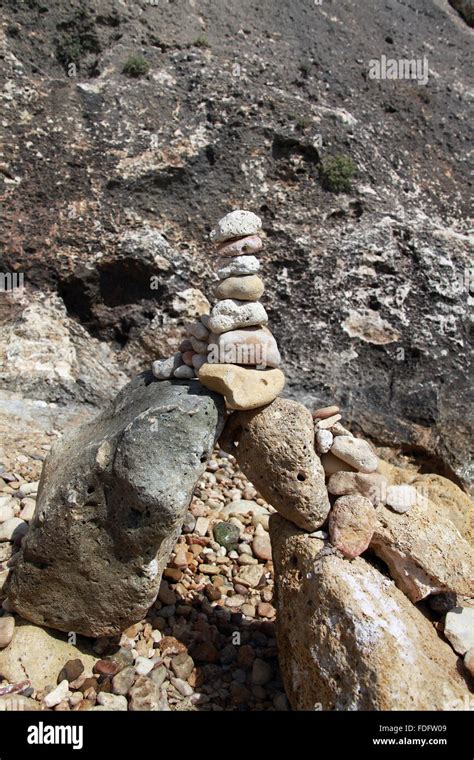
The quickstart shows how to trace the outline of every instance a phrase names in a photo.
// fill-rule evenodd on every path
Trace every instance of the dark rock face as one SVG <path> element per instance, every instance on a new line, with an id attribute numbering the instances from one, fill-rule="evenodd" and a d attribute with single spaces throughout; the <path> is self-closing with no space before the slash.
<path id="1" fill-rule="evenodd" d="M 471 31 L 447 2 L 353 2 L 264 0 L 258 3 L 203 0 L 198 3 L 142 2 L 119 4 L 111 0 L 54 2 L 4 0 L 6 23 L 0 43 L 9 86 L 3 106 L 5 162 L 0 167 L 4 198 L 1 269 L 24 272 L 27 290 L 57 290 L 71 315 L 94 336 L 116 347 L 121 365 L 131 370 L 175 348 L 186 310 L 175 294 L 193 287 L 212 297 L 206 236 L 217 218 L 239 205 L 261 214 L 267 239 L 262 272 L 267 284 L 265 303 L 288 372 L 287 394 L 311 405 L 337 401 L 358 421 L 362 434 L 430 460 L 430 468 L 466 485 L 473 476 L 466 465 L 471 436 L 464 414 L 469 405 L 469 293 L 473 286 L 467 232 L 469 185 L 466 157 L 470 129 L 466 109 Z M 369 61 L 382 57 L 427 60 L 428 84 L 409 79 L 371 79 Z M 335 195 L 320 178 L 325 160 L 343 154 L 357 166 L 350 191 Z M 129 56 L 145 56 L 150 70 L 138 80 L 121 73 Z"/>
<path id="2" fill-rule="evenodd" d="M 157 382 L 147 373 L 136 378 L 124 388 L 103 414 L 64 436 L 54 447 L 45 463 L 39 490 L 36 514 L 18 561 L 8 581 L 8 598 L 17 612 L 37 624 L 90 636 L 115 634 L 141 619 L 156 598 L 163 568 L 178 536 L 196 481 L 204 470 L 206 460 L 223 426 L 223 405 L 220 397 L 205 390 L 196 382 Z"/>

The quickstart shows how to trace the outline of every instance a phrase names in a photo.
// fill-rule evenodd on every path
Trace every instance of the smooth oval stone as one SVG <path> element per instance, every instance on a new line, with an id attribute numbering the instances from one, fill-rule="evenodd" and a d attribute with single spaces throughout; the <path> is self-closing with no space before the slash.
<path id="1" fill-rule="evenodd" d="M 244 327 L 259 325 L 265 325 L 268 321 L 268 316 L 262 304 L 258 302 L 249 302 L 232 299 L 226 299 L 219 302 L 213 307 L 209 324 L 211 332 L 218 334 Z"/>
<path id="2" fill-rule="evenodd" d="M 222 280 L 235 275 L 237 276 L 255 274 L 260 270 L 260 264 L 257 258 L 251 255 L 244 255 L 229 259 L 223 259 L 218 262 L 218 267 L 217 275 L 220 280 Z"/>
<path id="3" fill-rule="evenodd" d="M 234 238 L 257 234 L 262 229 L 262 222 L 260 218 L 252 212 L 244 210 L 235 210 L 224 216 L 217 224 L 210 234 L 211 242 L 218 243 Z"/>
<path id="4" fill-rule="evenodd" d="M 247 276 L 239 276 L 227 278 L 220 283 L 216 289 L 216 297 L 220 299 L 225 299 L 229 298 L 233 299 L 249 301 L 258 301 L 261 297 L 264 291 L 264 282 L 256 275 L 251 275 Z"/>
<path id="5" fill-rule="evenodd" d="M 200 368 L 198 377 L 202 385 L 223 395 L 228 408 L 239 410 L 254 409 L 268 404 L 276 398 L 283 389 L 285 382 L 285 377 L 282 371 L 278 369 L 256 370 L 229 364 L 212 364 L 206 363 Z"/>
<path id="6" fill-rule="evenodd" d="M 199 353 L 206 353 L 207 351 L 207 339 L 204 341 L 198 340 L 193 336 L 190 337 L 190 338 L 192 346 L 194 352 Z"/>
<path id="7" fill-rule="evenodd" d="M 182 357 L 182 353 L 178 352 L 172 356 L 165 359 L 161 359 L 157 360 L 152 363 L 152 372 L 155 377 L 160 380 L 166 380 L 171 378 L 176 368 L 180 366 L 183 362 Z"/>
<path id="8" fill-rule="evenodd" d="M 195 321 L 197 322 L 185 324 L 185 328 L 188 336 L 192 336 L 198 340 L 206 340 L 209 334 L 208 330 L 202 322 L 203 321 Z"/>
<path id="9" fill-rule="evenodd" d="M 178 379 L 190 379 L 195 377 L 194 367 L 183 364 L 174 370 L 173 376 Z"/>
<path id="10" fill-rule="evenodd" d="M 355 558 L 367 549 L 372 538 L 377 520 L 375 510 L 371 502 L 359 494 L 342 496 L 335 501 L 329 516 L 329 531 L 331 543 L 348 558 Z"/>
<path id="11" fill-rule="evenodd" d="M 197 370 L 205 363 L 207 362 L 207 354 L 201 354 L 195 353 L 192 358 L 192 363 L 193 367 Z"/>
<path id="12" fill-rule="evenodd" d="M 195 354 L 196 353 L 192 350 L 184 352 L 183 351 L 182 358 L 184 363 L 189 366 L 193 366 L 192 361 L 192 359 Z"/>
<path id="13" fill-rule="evenodd" d="M 369 445 L 365 440 L 348 436 L 341 435 L 336 437 L 331 448 L 331 453 L 347 464 L 349 464 L 359 471 L 369 473 L 375 471 L 378 466 L 378 458 Z"/>
<path id="14" fill-rule="evenodd" d="M 253 235 L 226 242 L 219 245 L 216 252 L 221 256 L 226 257 L 232 257 L 257 253 L 263 248 L 263 243 L 260 237 L 256 235 Z"/>
<path id="15" fill-rule="evenodd" d="M 229 364 L 252 365 L 264 368 L 268 366 L 273 367 L 278 367 L 282 361 L 275 338 L 267 328 L 256 328 L 250 327 L 226 332 L 219 335 L 212 333 L 209 337 L 208 350 L 208 362 L 214 364 Z"/>

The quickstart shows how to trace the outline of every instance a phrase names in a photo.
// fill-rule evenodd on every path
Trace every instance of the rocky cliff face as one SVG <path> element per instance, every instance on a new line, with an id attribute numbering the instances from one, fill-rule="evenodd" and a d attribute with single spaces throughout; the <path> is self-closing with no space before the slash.
<path id="1" fill-rule="evenodd" d="M 446 0 L 356 4 L 348 0 L 288 3 L 283 0 L 196 2 L 95 0 L 59 2 L 4 0 L 0 44 L 3 71 L 1 193 L 3 199 L 0 271 L 24 273 L 27 304 L 1 294 L 2 321 L 17 328 L 26 320 L 25 310 L 48 309 L 49 317 L 90 360 L 69 372 L 46 372 L 41 361 L 30 371 L 26 392 L 49 403 L 90 400 L 96 404 L 133 370 L 175 349 L 182 321 L 200 311 L 213 292 L 206 237 L 214 221 L 235 206 L 251 208 L 262 216 L 267 239 L 262 271 L 268 286 L 265 303 L 282 353 L 288 378 L 287 394 L 310 404 L 337 401 L 355 417 L 362 433 L 387 446 L 397 445 L 463 485 L 469 484 L 467 407 L 469 403 L 468 308 L 472 283 L 467 222 L 468 61 L 471 30 Z M 371 60 L 382 57 L 426 61 L 427 82 L 370 79 Z M 3 346 L 1 384 L 11 393 L 21 393 L 26 373 L 19 370 L 28 347 L 14 338 L 15 362 Z M 58 322 L 44 302 L 52 296 L 61 313 Z"/>

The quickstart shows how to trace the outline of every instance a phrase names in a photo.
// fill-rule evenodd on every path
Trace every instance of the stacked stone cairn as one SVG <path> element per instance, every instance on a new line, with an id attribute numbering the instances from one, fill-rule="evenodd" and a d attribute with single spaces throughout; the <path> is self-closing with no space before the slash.
<path id="1" fill-rule="evenodd" d="M 154 362 L 152 369 L 157 379 L 189 379 L 197 376 L 202 385 L 223 395 L 228 408 L 235 410 L 255 409 L 270 403 L 279 395 L 285 384 L 284 374 L 279 368 L 281 358 L 275 338 L 267 328 L 268 316 L 260 300 L 264 290 L 264 283 L 257 274 L 260 269 L 259 256 L 263 247 L 260 233 L 262 226 L 260 218 L 252 212 L 236 210 L 223 217 L 211 233 L 211 241 L 216 244 L 218 284 L 216 288 L 217 301 L 209 315 L 203 315 L 198 322 L 186 325 L 187 336 L 180 345 L 179 352 L 172 357 Z"/>

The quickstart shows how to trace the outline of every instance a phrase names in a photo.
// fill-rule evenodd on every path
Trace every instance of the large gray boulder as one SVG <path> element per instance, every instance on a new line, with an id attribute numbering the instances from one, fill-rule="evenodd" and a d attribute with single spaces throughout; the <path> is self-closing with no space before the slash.
<path id="1" fill-rule="evenodd" d="M 39 488 L 36 514 L 7 585 L 8 599 L 15 610 L 32 622 L 65 631 L 74 631 L 87 636 L 113 635 L 141 619 L 157 596 L 162 571 L 177 538 L 196 482 L 204 470 L 206 461 L 223 426 L 223 400 L 196 382 L 158 382 L 147 373 L 137 377 L 120 392 L 113 403 L 98 417 L 67 434 L 53 448 L 45 463 Z"/>

